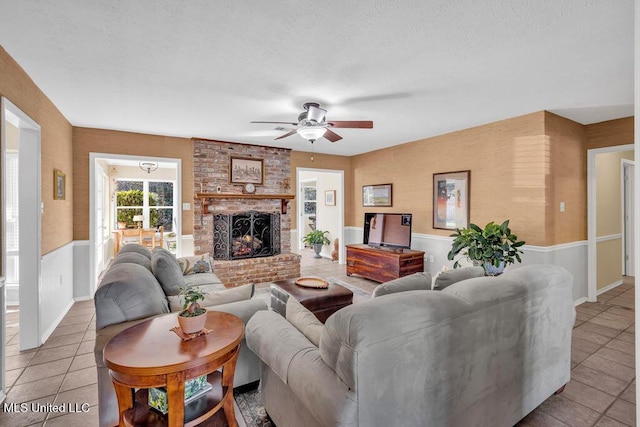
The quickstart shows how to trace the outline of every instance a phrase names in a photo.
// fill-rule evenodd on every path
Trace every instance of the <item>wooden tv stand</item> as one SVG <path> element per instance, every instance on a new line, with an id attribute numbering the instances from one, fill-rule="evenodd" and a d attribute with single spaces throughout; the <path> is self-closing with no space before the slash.
<path id="1" fill-rule="evenodd" d="M 424 271 L 424 252 L 407 249 L 379 248 L 361 244 L 346 245 L 347 251 L 347 262 L 346 273 L 348 277 L 354 274 L 382 283 L 411 274 Z"/>

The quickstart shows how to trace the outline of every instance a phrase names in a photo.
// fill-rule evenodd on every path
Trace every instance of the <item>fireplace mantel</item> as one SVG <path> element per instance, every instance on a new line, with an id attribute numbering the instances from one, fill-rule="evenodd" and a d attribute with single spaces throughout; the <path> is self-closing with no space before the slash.
<path id="1" fill-rule="evenodd" d="M 195 199 L 201 199 L 203 203 L 203 214 L 209 214 L 209 210 L 208 207 L 211 199 L 281 199 L 281 213 L 286 215 L 288 201 L 294 199 L 296 195 L 290 194 L 255 194 L 233 193 L 219 193 L 197 192 L 195 194 Z"/>

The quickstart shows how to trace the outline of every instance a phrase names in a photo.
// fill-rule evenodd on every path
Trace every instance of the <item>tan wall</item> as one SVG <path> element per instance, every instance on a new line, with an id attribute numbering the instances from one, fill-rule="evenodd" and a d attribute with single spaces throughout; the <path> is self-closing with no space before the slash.
<path id="1" fill-rule="evenodd" d="M 142 134 L 125 132 L 75 127 L 73 133 L 74 183 L 74 193 L 75 205 L 73 215 L 74 228 L 72 237 L 76 240 L 89 240 L 89 156 L 90 152 L 157 157 L 176 158 L 182 160 L 182 203 L 191 203 L 191 211 L 183 211 L 182 220 L 182 234 L 193 234 L 193 144 L 191 139 Z"/>
<path id="2" fill-rule="evenodd" d="M 353 183 L 353 216 L 346 221 L 349 225 L 362 226 L 365 211 L 413 213 L 413 232 L 448 236 L 452 231 L 433 229 L 432 224 L 432 182 L 434 173 L 465 170 L 470 170 L 470 221 L 483 226 L 490 221 L 501 221 L 510 218 L 512 230 L 529 244 L 538 245 L 547 245 L 545 225 L 546 207 L 545 190 L 549 167 L 550 143 L 544 132 L 544 111 L 518 117 L 359 155 L 352 158 Z M 385 208 L 362 208 L 362 185 L 393 183 L 393 206 Z"/>
<path id="3" fill-rule="evenodd" d="M 597 271 L 596 278 L 598 290 L 622 280 L 622 259 L 623 255 L 622 250 L 622 239 L 612 239 L 614 240 L 609 240 L 598 242 L 596 247 L 597 257 L 596 267 Z"/>
<path id="4" fill-rule="evenodd" d="M 600 148 L 619 145 L 634 144 L 634 117 L 629 117 L 620 119 L 607 121 L 586 126 L 587 145 L 586 149 Z"/>
<path id="5" fill-rule="evenodd" d="M 45 254 L 72 241 L 74 237 L 73 232 L 74 186 L 73 174 L 74 174 L 72 135 L 72 126 L 54 105 L 35 84 L 19 65 L 12 59 L 0 45 L 0 95 L 8 99 L 41 126 L 41 197 L 45 207 L 42 217 L 42 230 L 41 253 Z M 66 200 L 53 200 L 53 169 L 59 169 L 66 174 Z"/>
<path id="6" fill-rule="evenodd" d="M 321 154 L 313 154 L 315 160 L 311 161 L 311 152 L 295 151 L 291 151 L 290 163 L 291 167 L 291 188 L 290 192 L 297 195 L 296 168 L 310 168 L 336 170 L 344 171 L 344 176 L 345 198 L 344 202 L 345 212 L 345 226 L 351 226 L 355 225 L 352 221 L 354 201 L 354 197 L 352 189 L 352 182 L 351 157 Z M 298 217 L 297 210 L 297 202 L 293 199 L 289 205 L 291 212 L 291 228 L 296 230 Z M 300 144 L 307 144 L 307 142 L 301 141 Z"/>
<path id="7" fill-rule="evenodd" d="M 550 172 L 547 178 L 546 244 L 551 245 L 583 240 L 587 240 L 587 207 L 586 170 L 585 127 L 581 124 L 545 111 L 545 130 L 549 140 Z M 560 202 L 565 203 L 565 212 L 560 212 Z"/>

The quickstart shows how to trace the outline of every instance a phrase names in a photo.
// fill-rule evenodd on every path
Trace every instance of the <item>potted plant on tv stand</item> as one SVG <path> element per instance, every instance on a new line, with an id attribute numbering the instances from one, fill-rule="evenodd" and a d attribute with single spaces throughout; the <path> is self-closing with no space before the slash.
<path id="1" fill-rule="evenodd" d="M 315 254 L 314 258 L 321 258 L 320 252 L 321 252 L 323 246 L 332 243 L 326 235 L 330 231 L 324 231 L 317 229 L 310 232 L 303 237 L 302 241 L 306 244 L 313 246 L 316 256 Z"/>
<path id="2" fill-rule="evenodd" d="M 185 334 L 192 334 L 200 332 L 204 328 L 207 318 L 206 313 L 206 309 L 200 306 L 198 302 L 205 299 L 206 292 L 202 291 L 197 287 L 192 287 L 188 288 L 184 287 L 180 289 L 180 294 L 184 298 L 183 309 L 178 316 L 178 322 L 181 329 Z"/>
<path id="3" fill-rule="evenodd" d="M 499 225 L 493 222 L 488 223 L 483 229 L 475 224 L 470 224 L 468 228 L 458 229 L 450 236 L 454 238 L 451 249 L 447 257 L 450 261 L 460 254 L 476 265 L 482 266 L 487 276 L 493 276 L 501 274 L 506 266 L 521 261 L 520 255 L 522 252 L 519 248 L 524 245 L 525 241 L 519 241 L 516 235 L 512 233 L 509 227 L 509 219 Z M 454 264 L 454 268 L 461 267 L 459 258 Z"/>

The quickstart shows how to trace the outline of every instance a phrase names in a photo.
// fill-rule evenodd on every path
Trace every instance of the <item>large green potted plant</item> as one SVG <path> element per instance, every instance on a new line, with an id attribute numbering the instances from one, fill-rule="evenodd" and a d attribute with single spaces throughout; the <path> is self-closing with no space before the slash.
<path id="1" fill-rule="evenodd" d="M 502 273 L 505 266 L 521 261 L 520 255 L 522 252 L 519 248 L 524 245 L 525 241 L 519 241 L 516 235 L 512 233 L 509 227 L 509 219 L 499 225 L 494 222 L 490 222 L 483 228 L 471 223 L 468 228 L 458 229 L 450 236 L 454 238 L 451 249 L 447 256 L 449 260 L 453 260 L 459 254 L 473 263 L 483 267 L 486 275 L 492 276 Z M 460 267 L 460 257 L 454 264 L 454 268 Z"/>
<path id="2" fill-rule="evenodd" d="M 320 252 L 321 252 L 323 246 L 332 243 L 326 235 L 330 231 L 324 231 L 317 229 L 306 234 L 302 239 L 303 243 L 313 246 L 316 256 L 315 254 L 314 258 L 321 258 Z"/>

